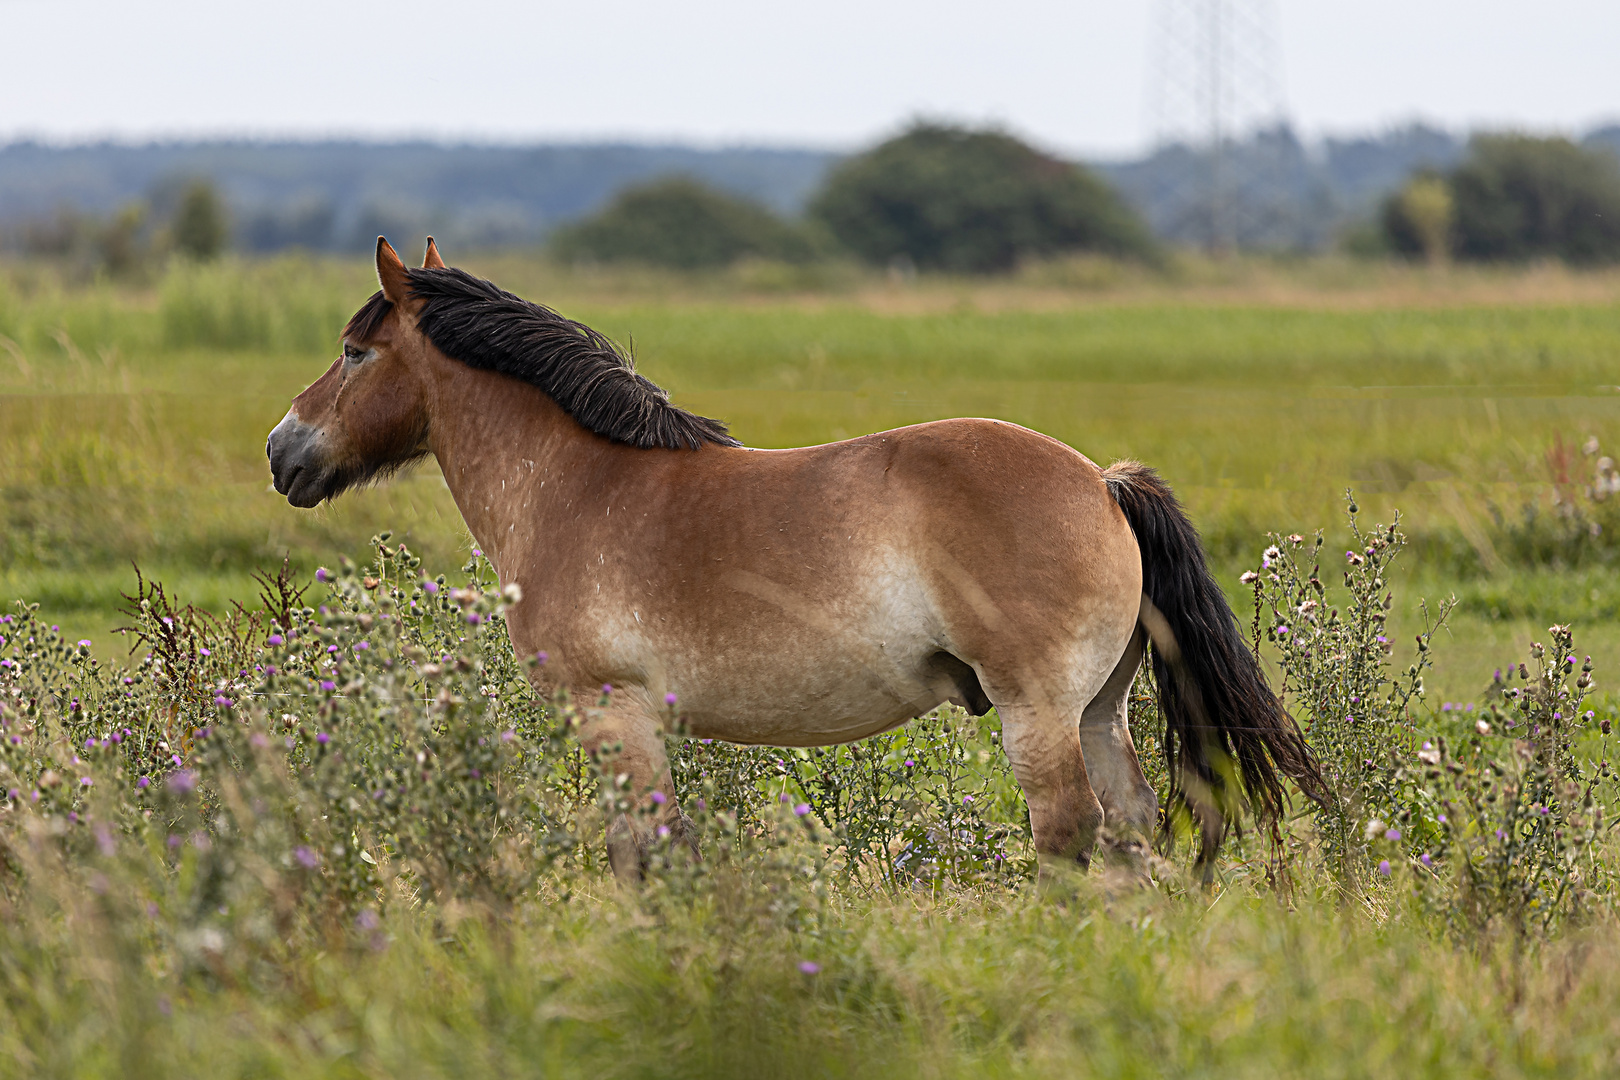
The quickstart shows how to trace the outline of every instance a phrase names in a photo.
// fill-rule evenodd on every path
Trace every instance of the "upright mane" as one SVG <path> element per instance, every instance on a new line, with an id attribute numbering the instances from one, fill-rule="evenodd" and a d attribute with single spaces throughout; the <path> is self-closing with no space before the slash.
<path id="1" fill-rule="evenodd" d="M 457 268 L 408 269 L 412 297 L 424 301 L 416 323 L 436 348 L 449 357 L 471 366 L 519 378 L 541 389 L 582 426 L 610 440 L 640 448 L 697 449 L 707 442 L 730 447 L 740 445 L 719 421 L 695 415 L 671 404 L 665 391 L 635 371 L 632 360 L 603 335 L 544 306 L 521 299 Z M 378 292 L 352 317 L 344 335 L 362 340 L 374 332 L 392 305 Z"/>

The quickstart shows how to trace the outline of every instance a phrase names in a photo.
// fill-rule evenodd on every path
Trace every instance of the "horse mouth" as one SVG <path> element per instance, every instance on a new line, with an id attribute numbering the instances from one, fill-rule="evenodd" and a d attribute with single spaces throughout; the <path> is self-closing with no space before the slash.
<path id="1" fill-rule="evenodd" d="M 316 467 L 309 459 L 315 449 L 316 430 L 297 421 L 290 414 L 270 435 L 266 447 L 272 474 L 273 485 L 278 494 L 285 496 L 291 505 L 300 508 L 313 508 L 329 495 L 329 472 Z"/>

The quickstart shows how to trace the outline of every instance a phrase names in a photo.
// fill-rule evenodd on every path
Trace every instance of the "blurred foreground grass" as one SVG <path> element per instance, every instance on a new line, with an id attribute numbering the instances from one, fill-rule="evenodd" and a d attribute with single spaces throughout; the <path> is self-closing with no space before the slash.
<path id="1" fill-rule="evenodd" d="M 1433 680 L 1438 693 L 1470 697 L 1478 674 L 1552 620 L 1577 620 L 1606 669 L 1620 668 L 1620 587 L 1608 572 L 1504 564 L 1487 556 L 1492 507 L 1510 514 L 1547 498 L 1551 446 L 1619 445 L 1620 277 L 1549 270 L 1437 271 L 1328 262 L 1183 264 L 1165 276 L 1089 261 L 1034 267 L 1012 281 L 933 280 L 905 283 L 839 270 L 750 266 L 708 277 L 571 271 L 528 259 L 465 259 L 468 268 L 595 325 L 633 346 L 643 370 L 691 408 L 727 419 L 745 443 L 776 447 L 835 439 L 950 415 L 995 415 L 1053 434 L 1100 461 L 1134 456 L 1161 468 L 1193 512 L 1230 586 L 1263 546 L 1267 530 L 1337 530 L 1344 488 L 1353 486 L 1371 517 L 1402 511 L 1416 545 L 1397 629 L 1411 625 L 1416 599 L 1457 592 L 1464 600 Z M 269 489 L 262 440 L 295 395 L 329 363 L 339 327 L 375 286 L 366 262 L 292 259 L 173 269 L 150 289 L 66 285 L 48 265 L 8 265 L 0 281 L 0 593 L 38 600 L 76 634 L 104 642 L 135 562 L 189 600 L 216 609 L 253 593 L 249 572 L 288 559 L 305 572 L 388 526 L 432 561 L 449 563 L 467 538 L 435 467 L 312 513 L 293 510 Z"/>

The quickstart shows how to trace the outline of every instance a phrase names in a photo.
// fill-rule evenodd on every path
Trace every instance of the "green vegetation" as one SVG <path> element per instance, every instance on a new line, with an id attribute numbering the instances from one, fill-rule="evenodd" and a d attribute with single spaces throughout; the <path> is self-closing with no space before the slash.
<path id="1" fill-rule="evenodd" d="M 1482 135 L 1471 140 L 1469 157 L 1443 177 L 1423 172 L 1384 202 L 1381 217 L 1385 239 L 1393 251 L 1437 261 L 1449 255 L 1472 261 L 1518 261 L 1552 257 L 1577 265 L 1620 261 L 1620 163 L 1606 150 L 1584 148 L 1564 138 L 1539 138 L 1521 135 Z"/>
<path id="2" fill-rule="evenodd" d="M 364 262 L 177 263 L 148 285 L 89 283 L 35 262 L 0 271 L 0 593 L 42 603 L 0 614 L 0 1054 L 19 1075 L 431 1076 L 479 1074 L 664 1076 L 1606 1075 L 1616 1068 L 1617 927 L 1608 679 L 1620 666 L 1620 471 L 1612 358 L 1620 332 L 1620 278 L 1542 270 L 1175 262 L 1160 270 L 1089 257 L 1028 265 L 1004 279 L 830 275 L 761 260 L 696 275 L 451 259 L 633 343 L 645 373 L 757 446 L 788 446 L 961 413 L 998 415 L 1052 433 L 1100 460 L 1133 455 L 1161 467 L 1190 506 L 1239 609 L 1333 780 L 1335 801 L 1296 811 L 1277 847 L 1252 830 L 1229 841 L 1210 892 L 1188 879 L 1186 842 L 1166 852 L 1146 890 L 1103 871 L 1036 893 L 1021 800 L 998 747 L 998 720 L 949 712 L 847 749 L 787 752 L 679 742 L 675 772 L 704 839 L 701 865 L 659 851 L 657 875 L 637 894 L 608 880 L 601 825 L 630 799 L 574 748 L 570 720 L 593 701 L 536 702 L 505 640 L 486 564 L 465 562 L 465 530 L 434 469 L 300 513 L 269 490 L 263 436 L 335 353 L 338 328 L 375 286 Z M 1145 683 L 1131 699 L 1132 731 L 1161 792 L 1157 721 Z M 1359 537 L 1343 525 L 1343 488 L 1357 490 Z"/>
<path id="3" fill-rule="evenodd" d="M 919 269 L 979 273 L 1009 270 L 1022 260 L 1082 250 L 1151 259 L 1156 248 L 1145 226 L 1108 185 L 1080 166 L 1050 158 L 1006 133 L 920 123 L 908 131 L 834 168 L 809 209 L 845 247 L 870 262 L 885 266 L 903 258 Z"/>
<path id="4" fill-rule="evenodd" d="M 811 752 L 679 743 L 680 786 L 706 846 L 702 863 L 678 847 L 653 849 L 651 880 L 632 891 L 605 878 L 603 822 L 634 807 L 611 762 L 585 760 L 569 734 L 594 701 L 535 701 L 501 628 L 503 597 L 477 557 L 450 583 L 385 534 L 373 538 L 369 566 L 345 565 L 322 585 L 267 577 L 260 602 L 221 620 L 176 606 L 160 588 L 143 588 L 129 613 L 144 652 L 130 668 L 102 663 L 21 606 L 0 620 L 0 1046 L 17 1074 L 91 1076 L 756 1076 L 1603 1075 L 1614 1067 L 1615 842 L 1600 826 L 1616 792 L 1604 755 L 1614 713 L 1577 713 L 1590 680 L 1561 659 L 1572 640 L 1556 629 L 1514 686 L 1496 688 L 1479 713 L 1378 716 L 1389 758 L 1361 763 L 1352 723 L 1323 711 L 1311 726 L 1355 835 L 1345 847 L 1301 819 L 1274 845 L 1261 836 L 1233 837 L 1211 889 L 1189 881 L 1185 846 L 1153 864 L 1155 888 L 1106 872 L 1033 887 L 1021 804 L 997 745 L 997 724 L 951 711 L 853 748 Z M 1381 690 L 1390 661 L 1370 630 L 1390 586 L 1397 531 L 1377 528 L 1351 576 L 1336 674 L 1299 651 L 1282 659 L 1291 694 Z M 1278 597 L 1315 592 L 1304 538 L 1265 556 Z M 1132 697 L 1132 728 L 1150 747 L 1157 721 L 1145 692 Z M 1316 623 L 1291 608 L 1279 613 L 1299 636 Z M 1545 733 L 1516 742 L 1513 725 Z"/>
<path id="5" fill-rule="evenodd" d="M 784 222 L 757 203 L 716 191 L 690 178 L 675 177 L 623 189 L 606 208 L 587 219 L 559 230 L 551 240 L 551 252 L 564 261 L 637 262 L 653 266 L 691 269 L 727 266 L 746 257 L 802 262 L 812 254 L 812 246 L 800 230 Z"/>

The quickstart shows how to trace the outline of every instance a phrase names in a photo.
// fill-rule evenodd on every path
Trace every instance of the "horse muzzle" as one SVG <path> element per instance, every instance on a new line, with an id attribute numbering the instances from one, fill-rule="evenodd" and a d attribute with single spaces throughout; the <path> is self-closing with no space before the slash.
<path id="1" fill-rule="evenodd" d="M 303 423 L 290 411 L 269 435 L 266 448 L 275 490 L 286 497 L 291 505 L 301 508 L 315 508 L 328 494 L 331 470 L 322 459 L 320 430 Z"/>

